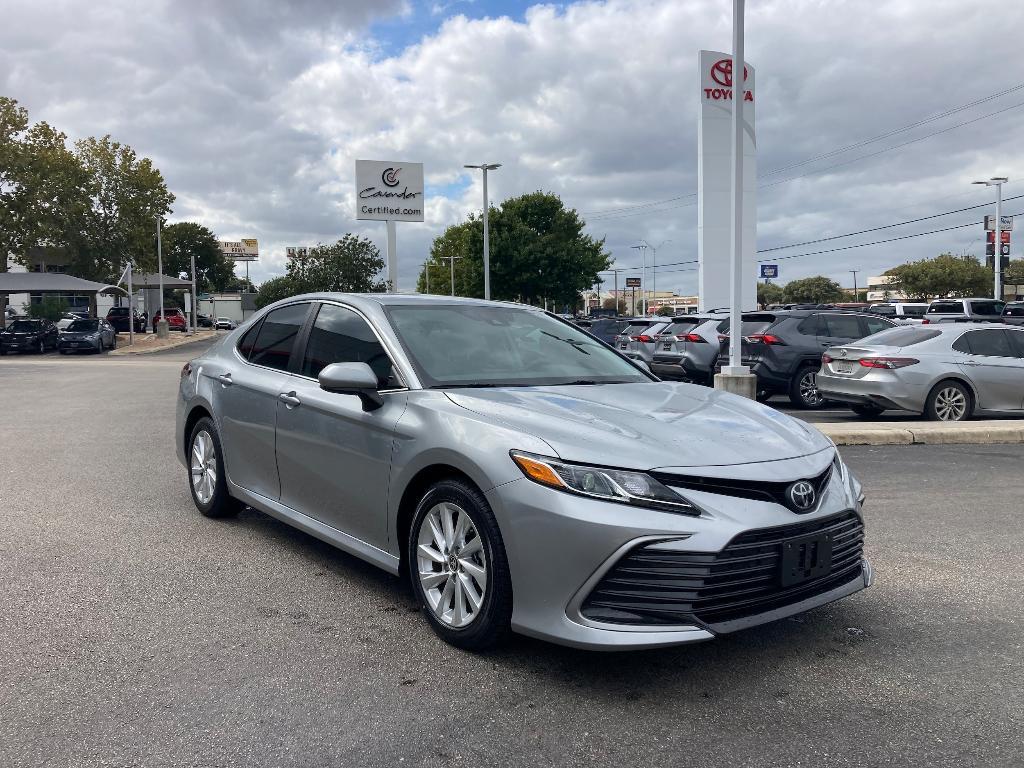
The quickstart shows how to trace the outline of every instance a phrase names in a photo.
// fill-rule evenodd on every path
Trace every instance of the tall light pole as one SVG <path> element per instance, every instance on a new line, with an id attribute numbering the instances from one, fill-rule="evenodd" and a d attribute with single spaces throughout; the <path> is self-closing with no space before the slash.
<path id="1" fill-rule="evenodd" d="M 196 282 L 195 251 L 191 250 L 191 325 L 188 330 L 188 335 L 192 335 L 198 330 L 197 321 L 197 307 Z"/>
<path id="2" fill-rule="evenodd" d="M 167 327 L 164 304 L 164 292 L 162 268 L 162 256 L 161 233 L 162 217 L 158 215 L 156 219 L 157 246 L 158 254 L 158 280 L 159 290 L 160 320 L 154 326 L 154 331 L 159 337 L 161 334 L 161 329 L 166 329 Z M 162 335 L 167 337 L 167 333 L 165 330 Z"/>
<path id="3" fill-rule="evenodd" d="M 666 244 L 671 243 L 671 238 L 660 242 L 657 247 L 651 246 L 652 254 L 652 273 L 653 293 L 656 301 L 657 299 L 657 287 L 656 280 L 657 258 L 656 259 L 657 250 L 661 248 Z M 642 242 L 646 244 L 646 240 Z"/>
<path id="4" fill-rule="evenodd" d="M 848 270 L 853 274 L 854 294 L 854 302 L 859 302 L 859 297 L 857 279 L 857 275 L 860 270 Z"/>
<path id="5" fill-rule="evenodd" d="M 489 265 L 490 260 L 489 251 L 489 204 L 487 175 L 489 170 L 494 170 L 501 167 L 500 162 L 490 164 L 468 165 L 463 166 L 468 169 L 482 169 L 483 203 L 483 256 L 484 278 L 484 300 L 491 300 Z"/>
<path id="6" fill-rule="evenodd" d="M 988 186 L 995 186 L 997 190 L 996 213 L 994 228 L 993 260 L 994 270 L 994 298 L 1001 301 L 1003 297 L 1001 262 L 1001 219 L 1002 197 L 1002 185 L 1008 182 L 1008 177 L 993 177 L 986 181 L 976 181 L 971 183 Z"/>
<path id="7" fill-rule="evenodd" d="M 646 282 L 646 251 L 648 247 L 647 243 L 642 243 L 630 247 L 633 249 L 640 250 L 642 257 L 641 294 L 642 310 L 643 317 L 647 315 Z"/>

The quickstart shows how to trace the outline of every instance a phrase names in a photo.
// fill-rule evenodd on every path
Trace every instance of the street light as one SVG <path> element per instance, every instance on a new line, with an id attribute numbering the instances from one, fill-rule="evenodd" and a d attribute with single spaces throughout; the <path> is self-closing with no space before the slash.
<path id="1" fill-rule="evenodd" d="M 641 242 L 641 244 L 631 246 L 632 249 L 636 249 L 640 251 L 642 255 L 642 276 L 641 274 L 642 312 L 643 316 L 647 316 L 646 282 L 646 251 L 649 246 L 645 243 Z"/>
<path id="2" fill-rule="evenodd" d="M 657 299 L 656 271 L 657 265 L 657 260 L 656 258 L 657 250 L 661 248 L 666 244 L 671 243 L 671 238 L 660 242 L 657 247 L 651 246 L 652 254 L 652 273 L 653 293 L 656 301 Z M 646 241 L 643 241 L 646 245 Z"/>
<path id="3" fill-rule="evenodd" d="M 484 300 L 490 300 L 491 296 L 490 287 L 489 262 L 489 205 L 487 181 L 487 172 L 501 167 L 500 163 L 493 164 L 463 165 L 468 169 L 482 169 L 483 195 L 483 240 Z"/>
<path id="4" fill-rule="evenodd" d="M 1001 264 L 1001 219 L 1002 197 L 1002 185 L 1008 182 L 1008 177 L 993 177 L 989 180 L 971 182 L 977 185 L 996 186 L 997 190 L 996 215 L 994 229 L 993 259 L 994 269 L 994 298 L 1002 301 L 1003 295 Z"/>

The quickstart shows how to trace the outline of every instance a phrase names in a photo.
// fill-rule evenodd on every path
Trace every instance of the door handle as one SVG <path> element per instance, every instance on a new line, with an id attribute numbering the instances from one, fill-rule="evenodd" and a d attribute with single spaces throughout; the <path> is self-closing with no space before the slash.
<path id="1" fill-rule="evenodd" d="M 285 404 L 288 409 L 291 409 L 300 405 L 301 404 L 301 400 L 295 396 L 295 391 L 292 392 L 279 394 L 278 399 Z"/>
<path id="2" fill-rule="evenodd" d="M 961 363 L 961 365 L 974 367 L 983 365 L 982 364 L 982 363 L 971 361 L 965 361 Z"/>
<path id="3" fill-rule="evenodd" d="M 233 384 L 232 377 L 230 373 L 226 373 L 217 376 L 217 378 L 223 386 L 229 386 Z"/>

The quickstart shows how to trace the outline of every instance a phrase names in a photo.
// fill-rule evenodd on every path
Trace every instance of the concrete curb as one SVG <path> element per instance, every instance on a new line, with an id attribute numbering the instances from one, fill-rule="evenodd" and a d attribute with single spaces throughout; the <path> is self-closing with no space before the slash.
<path id="1" fill-rule="evenodd" d="M 216 332 L 202 331 L 190 336 L 184 335 L 179 339 L 175 340 L 171 343 L 149 348 L 140 348 L 139 344 L 132 346 L 123 346 L 109 352 L 107 356 L 132 356 L 156 353 L 193 343 L 210 339 L 217 336 Z"/>
<path id="2" fill-rule="evenodd" d="M 829 437 L 838 445 L 899 445 L 922 444 L 960 444 L 967 445 L 1024 443 L 1024 420 L 985 420 L 949 424 L 938 422 L 907 423 L 868 422 L 853 424 L 814 424 L 817 428 Z"/>

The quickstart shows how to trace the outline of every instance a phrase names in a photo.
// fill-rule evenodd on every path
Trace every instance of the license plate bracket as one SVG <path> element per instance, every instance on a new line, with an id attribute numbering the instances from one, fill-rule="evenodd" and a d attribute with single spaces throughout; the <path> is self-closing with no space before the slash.
<path id="1" fill-rule="evenodd" d="M 837 373 L 846 374 L 852 374 L 854 371 L 854 365 L 852 362 L 840 361 L 835 361 L 835 368 Z"/>
<path id="2" fill-rule="evenodd" d="M 833 543 L 831 533 L 815 533 L 786 540 L 782 544 L 780 579 L 782 587 L 787 587 L 797 585 L 809 580 L 824 576 L 831 572 Z"/>

